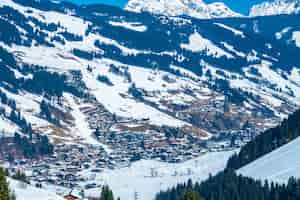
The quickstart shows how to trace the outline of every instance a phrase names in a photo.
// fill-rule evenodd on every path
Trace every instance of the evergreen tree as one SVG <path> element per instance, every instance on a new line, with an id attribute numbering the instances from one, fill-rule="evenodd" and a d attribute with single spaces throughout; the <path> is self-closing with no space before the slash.
<path id="1" fill-rule="evenodd" d="M 12 176 L 13 179 L 18 180 L 25 183 L 29 183 L 27 179 L 26 174 L 22 172 L 19 170 L 18 170 L 15 175 Z"/>
<path id="2" fill-rule="evenodd" d="M 113 193 L 109 187 L 110 186 L 104 186 L 103 185 L 102 190 L 100 197 L 100 200 L 114 200 L 114 198 Z"/>
<path id="3" fill-rule="evenodd" d="M 0 200 L 10 200 L 10 194 L 7 180 L 6 179 L 4 170 L 1 167 L 0 169 Z"/>
<path id="4" fill-rule="evenodd" d="M 202 199 L 209 200 L 300 200 L 300 181 L 294 178 L 290 178 L 286 186 L 284 183 L 283 185 L 271 183 L 254 180 L 254 179 L 237 175 L 233 170 L 229 170 L 229 169 L 219 173 L 215 176 L 211 176 L 205 181 L 199 184 L 198 183 L 194 184 L 190 181 L 186 184 L 180 184 L 164 192 L 157 193 L 155 200 L 204 200 Z"/>
<path id="5" fill-rule="evenodd" d="M 183 200 L 203 200 L 202 196 L 201 198 L 198 192 L 192 191 L 188 191 L 184 193 L 182 199 Z"/>
<path id="6" fill-rule="evenodd" d="M 229 160 L 227 164 L 227 168 L 234 169 L 238 169 L 244 166 L 262 156 L 274 150 L 291 141 L 300 135 L 300 109 L 291 115 L 278 126 L 267 130 L 259 135 L 251 141 L 241 148 L 239 153 L 232 156 Z"/>

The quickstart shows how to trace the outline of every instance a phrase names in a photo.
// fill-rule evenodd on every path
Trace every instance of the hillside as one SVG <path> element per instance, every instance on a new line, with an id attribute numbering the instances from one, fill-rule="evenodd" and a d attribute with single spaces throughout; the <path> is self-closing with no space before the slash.
<path id="1" fill-rule="evenodd" d="M 59 200 L 63 200 L 64 198 L 57 195 L 53 192 L 48 191 L 48 190 L 36 188 L 32 186 L 20 182 L 15 180 L 10 179 L 8 180 L 10 189 L 16 194 L 16 200 Z"/>
<path id="2" fill-rule="evenodd" d="M 236 172 L 245 176 L 252 177 L 256 179 L 273 181 L 279 183 L 287 183 L 290 177 L 300 178 L 299 170 L 300 166 L 300 161 L 298 155 L 299 150 L 300 146 L 300 138 L 298 138 L 285 145 L 271 152 L 243 167 Z"/>
<path id="3" fill-rule="evenodd" d="M 286 119 L 279 125 L 266 131 L 258 136 L 241 148 L 240 152 L 229 159 L 227 168 L 238 169 L 246 165 L 267 154 L 290 142 L 294 141 L 300 134 L 299 130 L 300 124 L 300 109 Z M 278 162 L 282 162 L 279 159 Z"/>
<path id="4" fill-rule="evenodd" d="M 289 42 L 293 33 L 297 33 L 297 16 L 280 16 L 276 26 L 272 22 L 275 18 L 269 17 L 254 19 L 244 19 L 200 20 L 189 18 L 156 17 L 145 14 L 138 14 L 104 6 L 93 6 L 80 7 L 70 4 L 39 3 L 34 1 L 13 0 L 3 0 L 1 4 L 1 24 L 7 29 L 2 29 L 2 64 L 9 80 L 2 80 L 1 91 L 15 103 L 18 110 L 34 130 L 47 132 L 53 139 L 71 141 L 83 139 L 84 142 L 93 143 L 92 133 L 97 127 L 104 131 L 113 130 L 131 130 L 134 122 L 136 129 L 142 130 L 157 129 L 161 126 L 179 127 L 184 134 L 191 130 L 203 140 L 220 131 L 240 130 L 244 124 L 250 124 L 258 128 L 273 126 L 285 116 L 292 112 L 299 103 L 299 81 L 298 57 L 299 49 L 297 36 L 294 42 Z M 14 122 L 4 117 L 1 122 L 6 125 L 4 131 L 9 133 L 18 128 Z M 55 78 L 60 85 L 49 89 L 48 79 Z M 275 38 L 283 28 L 295 27 L 281 34 L 280 38 Z M 51 113 L 39 112 L 42 101 L 44 106 Z M 8 114 L 10 106 L 3 106 Z"/>
<path id="5" fill-rule="evenodd" d="M 296 14 L 300 12 L 300 1 L 298 0 L 276 0 L 272 1 L 267 1 L 260 4 L 256 5 L 252 7 L 250 12 L 250 16 L 261 16 L 272 15 L 291 14 Z"/>
<path id="6" fill-rule="evenodd" d="M 172 188 L 157 194 L 156 200 L 180 199 L 186 191 L 194 191 L 208 200 L 237 199 L 243 200 L 260 199 L 272 200 L 275 199 L 282 200 L 287 199 L 296 200 L 300 198 L 299 187 L 300 183 L 299 174 L 300 161 L 298 156 L 300 140 L 299 135 L 300 110 L 291 115 L 278 126 L 268 130 L 255 138 L 243 147 L 241 149 L 239 153 L 230 158 L 227 164 L 227 168 L 216 175 L 210 176 L 207 180 L 200 182 L 194 184 L 190 181 L 184 184 L 179 184 Z"/>
<path id="7" fill-rule="evenodd" d="M 44 188 L 57 192 L 62 186 L 66 191 L 71 188 L 98 191 L 105 182 L 106 176 L 117 171 L 122 173 L 123 181 L 114 176 L 112 189 L 121 185 L 118 194 L 127 197 L 133 195 L 126 181 L 131 179 L 142 192 L 150 182 L 156 185 L 146 197 L 152 197 L 160 185 L 166 187 L 185 180 L 193 174 L 206 176 L 224 168 L 224 163 L 234 150 L 247 143 L 267 129 L 276 126 L 286 117 L 297 110 L 300 105 L 300 57 L 299 38 L 300 26 L 299 15 L 266 16 L 253 18 L 223 18 L 199 19 L 188 16 L 167 16 L 142 12 L 134 12 L 104 5 L 90 5 L 80 6 L 66 2 L 26 0 L 0 0 L 0 161 L 9 166 L 9 172 L 13 175 L 18 168 L 26 172 L 32 182 L 42 182 Z M 276 133 L 273 141 L 274 146 L 264 145 L 262 151 L 255 151 L 246 160 L 234 165 L 240 167 L 297 137 L 298 123 L 294 130 L 288 138 Z M 145 162 L 158 168 L 161 177 L 147 178 L 147 172 L 137 173 Z M 200 167 L 193 170 L 187 167 L 191 162 Z M 177 165 L 183 168 L 179 174 L 173 168 Z M 209 157 L 217 154 L 222 155 L 220 159 Z M 170 180 L 169 184 L 161 183 Z M 164 172 L 169 170 L 175 173 Z"/>
<path id="8" fill-rule="evenodd" d="M 240 17 L 241 14 L 236 13 L 229 8 L 224 4 L 220 2 L 217 2 L 209 4 L 204 3 L 202 0 L 190 0 L 186 1 L 180 0 L 171 1 L 163 0 L 164 1 L 158 0 L 147 0 L 149 1 L 141 0 L 129 0 L 125 8 L 127 10 L 135 12 L 149 12 L 153 14 L 175 16 L 185 15 L 197 18 L 215 18 L 236 17 Z"/>
<path id="9" fill-rule="evenodd" d="M 288 199 L 293 200 L 298 200 L 300 197 L 299 189 L 300 183 L 300 179 L 290 178 L 287 184 L 280 184 L 272 182 L 256 180 L 252 178 L 245 177 L 241 175 L 237 175 L 234 171 L 226 170 L 221 172 L 214 176 L 209 177 L 206 181 L 199 183 L 198 182 L 194 183 L 190 180 L 186 183 L 180 184 L 165 191 L 158 193 L 155 199 L 158 200 L 181 200 L 183 195 L 188 192 L 193 192 L 199 198 L 193 198 L 196 200 L 201 200 L 202 198 L 208 200 L 236 199 L 243 200 L 254 200 L 252 199 L 261 200 L 259 199 L 272 200 L 276 199 L 279 200 L 284 200 Z"/>

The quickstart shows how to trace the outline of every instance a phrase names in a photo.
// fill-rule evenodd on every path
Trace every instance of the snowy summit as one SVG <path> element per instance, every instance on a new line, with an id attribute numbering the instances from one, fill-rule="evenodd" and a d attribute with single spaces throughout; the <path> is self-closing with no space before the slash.
<path id="1" fill-rule="evenodd" d="M 254 17 L 255 16 L 266 16 L 271 15 L 290 14 L 296 14 L 300 13 L 300 0 L 274 0 L 276 1 L 268 2 L 264 2 L 260 4 L 256 5 L 252 7 L 250 12 L 250 16 Z"/>
<path id="2" fill-rule="evenodd" d="M 205 3 L 201 0 L 175 0 L 171 1 L 167 0 L 130 0 L 125 8 L 125 9 L 130 11 L 137 12 L 149 12 L 155 14 L 173 16 L 186 15 L 197 18 L 214 18 L 235 17 L 242 15 L 233 11 L 229 8 L 223 3 L 219 2 L 208 4 Z"/>

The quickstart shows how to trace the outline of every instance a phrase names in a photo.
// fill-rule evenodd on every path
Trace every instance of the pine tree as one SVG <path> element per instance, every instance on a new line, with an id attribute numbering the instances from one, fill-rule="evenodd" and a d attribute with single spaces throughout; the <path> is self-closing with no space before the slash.
<path id="1" fill-rule="evenodd" d="M 16 196 L 14 192 L 10 192 L 10 196 L 9 199 L 12 200 L 16 200 Z"/>
<path id="2" fill-rule="evenodd" d="M 10 200 L 10 196 L 9 191 L 8 183 L 6 179 L 4 170 L 1 167 L 0 170 L 0 200 Z"/>
<path id="3" fill-rule="evenodd" d="M 198 194 L 200 193 L 192 191 L 188 191 L 184 193 L 182 199 L 183 200 L 203 200 L 203 198 Z"/>
<path id="4" fill-rule="evenodd" d="M 25 183 L 29 183 L 29 181 L 28 181 L 25 173 L 19 170 L 18 170 L 15 175 L 12 176 L 13 179 L 18 180 Z"/>
<path id="5" fill-rule="evenodd" d="M 110 189 L 109 186 L 104 186 L 103 185 L 102 190 L 100 197 L 100 200 L 114 200 L 113 193 Z"/>

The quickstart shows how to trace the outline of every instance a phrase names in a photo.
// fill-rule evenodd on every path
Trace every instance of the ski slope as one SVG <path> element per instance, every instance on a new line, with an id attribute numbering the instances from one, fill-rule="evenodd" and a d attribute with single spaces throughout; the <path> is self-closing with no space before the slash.
<path id="1" fill-rule="evenodd" d="M 108 184 L 112 189 L 116 197 L 120 197 L 121 199 L 128 200 L 133 199 L 136 192 L 138 195 L 139 199 L 146 200 L 150 200 L 154 199 L 156 193 L 162 190 L 166 190 L 174 186 L 179 183 L 183 183 L 188 181 L 188 179 L 192 179 L 194 181 L 202 181 L 208 178 L 209 174 L 213 175 L 225 168 L 227 160 L 235 151 L 228 151 L 226 152 L 216 152 L 208 153 L 197 158 L 182 163 L 174 164 L 161 162 L 153 160 L 144 160 L 134 163 L 129 167 L 113 170 L 106 170 L 102 173 L 96 175 L 96 174 L 88 172 L 83 172 L 87 179 L 94 178 L 92 182 L 96 182 L 98 184 Z M 98 197 L 99 193 L 99 188 L 84 191 L 87 197 Z"/>
<path id="2" fill-rule="evenodd" d="M 296 139 L 289 143 L 262 157 L 242 168 L 237 172 L 240 174 L 257 179 L 264 180 L 266 179 L 272 181 L 280 183 L 287 183 L 289 177 L 293 176 L 299 178 L 300 176 L 300 157 L 297 155 L 300 151 L 300 137 L 296 138 Z"/>
<path id="3" fill-rule="evenodd" d="M 32 186 L 20 182 L 12 179 L 8 179 L 10 189 L 16 194 L 16 200 L 61 200 L 65 199 L 61 197 L 50 191 L 44 189 L 36 188 Z"/>

